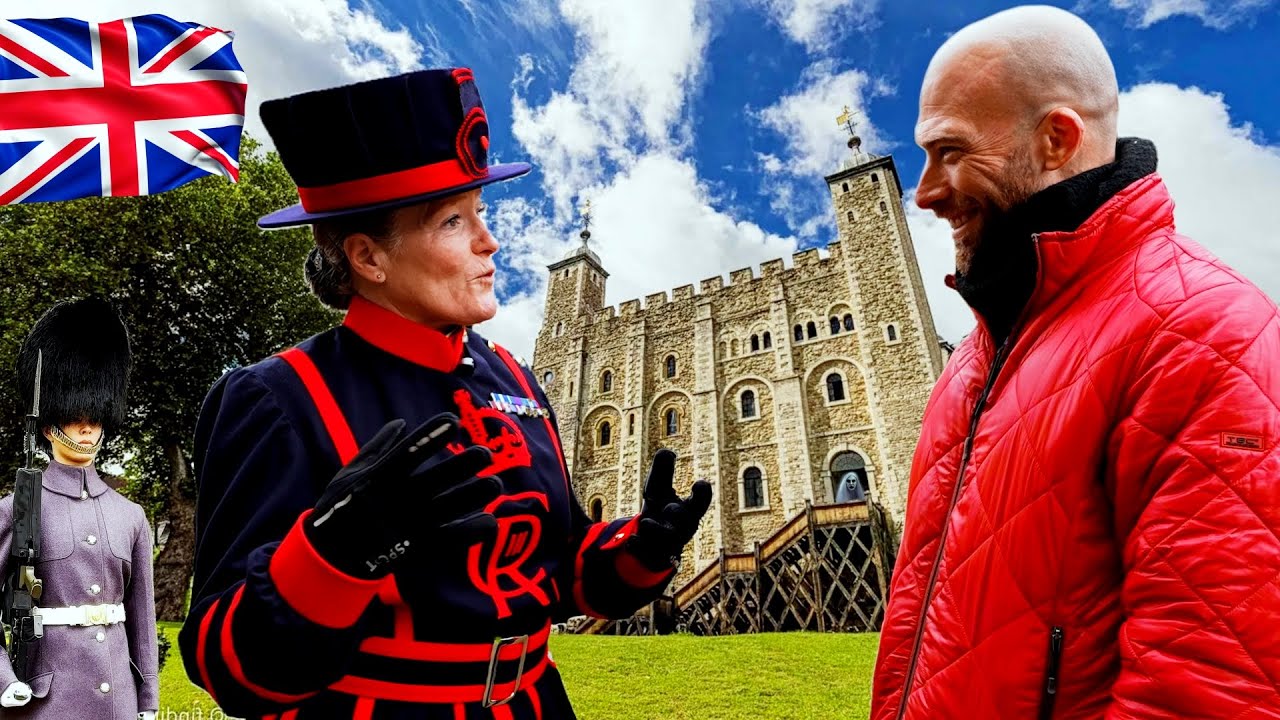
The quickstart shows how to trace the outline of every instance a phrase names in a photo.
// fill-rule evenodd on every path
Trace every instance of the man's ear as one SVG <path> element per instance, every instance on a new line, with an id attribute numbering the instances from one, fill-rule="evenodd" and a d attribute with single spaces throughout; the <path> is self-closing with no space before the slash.
<path id="1" fill-rule="evenodd" d="M 1071 162 L 1083 145 L 1085 137 L 1085 124 L 1079 114 L 1067 107 L 1059 107 L 1050 111 L 1042 120 L 1036 131 L 1038 137 L 1037 141 L 1040 151 L 1043 171 L 1050 172 L 1059 170 Z"/>

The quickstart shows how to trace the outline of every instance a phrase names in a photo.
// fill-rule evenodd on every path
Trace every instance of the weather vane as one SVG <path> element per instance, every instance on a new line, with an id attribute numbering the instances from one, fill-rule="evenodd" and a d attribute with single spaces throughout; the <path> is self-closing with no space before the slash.
<path id="1" fill-rule="evenodd" d="M 856 113 L 850 109 L 848 105 L 844 105 L 842 114 L 836 118 L 837 124 L 847 130 L 850 136 L 847 144 L 858 161 L 862 161 L 862 152 L 860 148 L 862 140 L 857 134 L 855 118 Z"/>
<path id="2" fill-rule="evenodd" d="M 591 215 L 591 201 L 587 197 L 581 211 L 583 222 L 583 230 L 579 233 L 585 247 L 591 235 L 590 231 Z"/>

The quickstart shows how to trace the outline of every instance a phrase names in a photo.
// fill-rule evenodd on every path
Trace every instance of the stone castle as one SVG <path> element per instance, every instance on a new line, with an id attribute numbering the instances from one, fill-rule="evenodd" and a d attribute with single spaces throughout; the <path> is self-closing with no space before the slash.
<path id="1" fill-rule="evenodd" d="M 575 489 L 584 509 L 597 519 L 637 513 L 652 453 L 663 446 L 677 452 L 676 488 L 683 496 L 696 478 L 712 482 L 714 501 L 684 559 L 674 589 L 725 551 L 746 553 L 811 504 L 867 499 L 880 503 L 900 528 L 904 516 L 909 470 L 927 398 L 944 362 L 903 211 L 901 186 L 892 157 L 870 157 L 855 150 L 854 159 L 827 179 L 839 234 L 822 255 L 816 248 L 796 253 L 789 269 L 780 258 L 762 263 L 758 275 L 749 267 L 701 281 L 698 292 L 690 285 L 624 302 L 617 308 L 604 306 L 607 273 L 598 256 L 584 244 L 550 267 L 544 322 L 536 341 L 533 367 L 555 409 Z"/>

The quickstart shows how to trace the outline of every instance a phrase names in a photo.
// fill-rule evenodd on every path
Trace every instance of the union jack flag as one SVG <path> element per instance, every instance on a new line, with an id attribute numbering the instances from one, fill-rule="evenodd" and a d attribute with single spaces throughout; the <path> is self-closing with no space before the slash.
<path id="1" fill-rule="evenodd" d="M 157 14 L 98 23 L 66 18 L 0 20 L 0 205 L 99 196 L 157 194 L 210 173 L 238 180 L 238 156 L 248 79 L 231 48 L 231 33 Z"/>

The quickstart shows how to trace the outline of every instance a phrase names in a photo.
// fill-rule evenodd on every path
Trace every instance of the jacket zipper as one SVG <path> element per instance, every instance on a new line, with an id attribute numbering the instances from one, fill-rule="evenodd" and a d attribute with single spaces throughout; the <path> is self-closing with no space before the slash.
<path id="1" fill-rule="evenodd" d="M 1052 715 L 1055 699 L 1058 691 L 1060 671 L 1060 661 L 1063 647 L 1064 631 L 1062 627 L 1054 626 L 1051 630 L 1045 682 L 1039 716 L 1040 720 L 1049 720 Z"/>
<path id="2" fill-rule="evenodd" d="M 1042 278 L 1042 262 L 1039 251 L 1040 233 L 1034 233 L 1030 236 L 1037 256 L 1037 275 L 1035 288 L 996 354 L 985 384 L 972 415 L 955 487 L 944 519 L 936 553 L 918 620 L 916 633 L 911 653 L 896 720 L 904 719 L 925 627 L 925 622 L 945 547 L 950 518 L 959 499 L 979 422 L 991 390 L 1019 332 Z"/>
<path id="3" fill-rule="evenodd" d="M 900 720 L 904 718 L 918 658 L 918 654 L 923 637 L 926 614 L 931 602 L 948 532 L 950 518 L 960 496 L 978 425 L 990 392 L 1011 347 L 1014 336 L 1012 331 L 997 352 L 985 384 L 972 415 L 968 434 L 965 442 L 960 469 L 947 512 L 944 519 L 936 555 L 926 589 L 926 595 L 922 604 L 916 632 L 900 703 L 896 718 Z"/>

